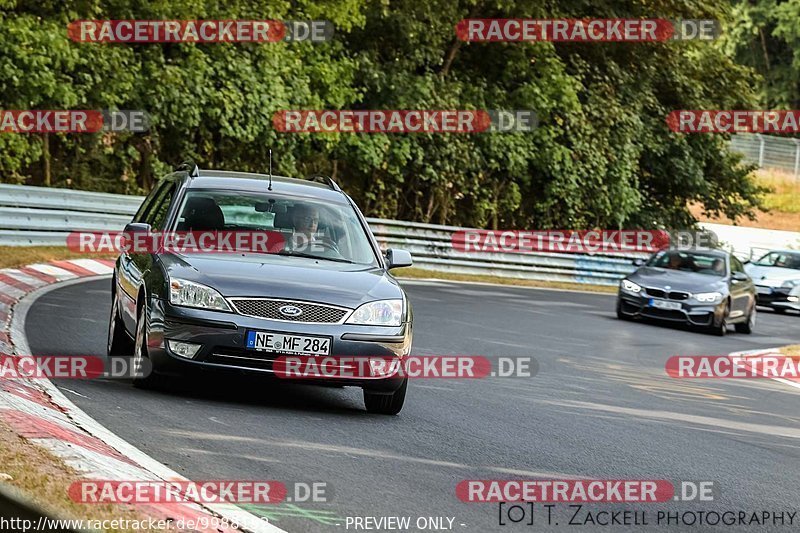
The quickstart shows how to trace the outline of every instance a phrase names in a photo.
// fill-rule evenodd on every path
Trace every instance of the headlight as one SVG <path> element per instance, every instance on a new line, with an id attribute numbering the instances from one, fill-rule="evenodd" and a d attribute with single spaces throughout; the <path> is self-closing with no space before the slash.
<path id="1" fill-rule="evenodd" d="M 641 292 L 642 288 L 641 286 L 624 278 L 621 283 L 621 287 L 625 290 L 629 292 L 637 293 Z"/>
<path id="2" fill-rule="evenodd" d="M 791 289 L 799 285 L 800 285 L 800 280 L 787 280 L 782 284 L 782 288 L 786 288 Z"/>
<path id="3" fill-rule="evenodd" d="M 177 278 L 169 278 L 170 292 L 170 303 L 174 305 L 198 308 L 219 310 L 224 311 L 232 311 L 222 295 L 213 288 L 194 282 Z"/>
<path id="4" fill-rule="evenodd" d="M 403 299 L 395 299 L 393 300 L 382 300 L 365 303 L 356 309 L 353 313 L 345 322 L 348 324 L 387 326 L 401 326 L 403 317 Z"/>
<path id="5" fill-rule="evenodd" d="M 711 292 L 707 293 L 700 293 L 694 294 L 694 298 L 699 302 L 708 303 L 719 303 L 722 299 L 723 295 L 718 292 Z"/>

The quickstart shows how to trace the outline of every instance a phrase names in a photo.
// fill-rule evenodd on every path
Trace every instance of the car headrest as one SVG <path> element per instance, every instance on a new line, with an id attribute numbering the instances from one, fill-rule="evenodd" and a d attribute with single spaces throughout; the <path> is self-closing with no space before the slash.
<path id="1" fill-rule="evenodd" d="M 187 231 L 211 231 L 224 229 L 224 214 L 219 206 L 213 198 L 205 197 L 193 197 L 188 200 L 184 210 L 185 221 L 182 225 Z"/>

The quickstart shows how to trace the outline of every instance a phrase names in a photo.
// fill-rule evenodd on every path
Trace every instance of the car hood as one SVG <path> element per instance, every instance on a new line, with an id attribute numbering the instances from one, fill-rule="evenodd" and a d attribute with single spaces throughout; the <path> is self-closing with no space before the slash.
<path id="1" fill-rule="evenodd" d="M 754 265 L 750 263 L 744 267 L 746 271 L 757 285 L 768 286 L 780 286 L 786 281 L 800 279 L 800 270 L 786 268 Z"/>
<path id="2" fill-rule="evenodd" d="M 369 301 L 402 298 L 403 292 L 398 283 L 381 268 L 364 265 L 358 265 L 303 258 L 260 254 L 163 254 L 160 259 L 169 276 L 191 280 L 213 287 L 226 297 L 268 297 L 312 301 L 353 308 Z"/>
<path id="3" fill-rule="evenodd" d="M 667 286 L 672 290 L 690 292 L 704 292 L 726 290 L 727 286 L 725 278 L 691 272 L 681 271 L 645 266 L 640 268 L 627 278 L 643 287 L 651 287 L 663 289 Z"/>

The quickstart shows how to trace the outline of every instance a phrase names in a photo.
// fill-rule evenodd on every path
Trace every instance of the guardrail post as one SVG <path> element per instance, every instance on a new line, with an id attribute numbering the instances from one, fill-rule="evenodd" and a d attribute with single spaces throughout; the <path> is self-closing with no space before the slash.
<path id="1" fill-rule="evenodd" d="M 759 149 L 758 164 L 759 168 L 763 168 L 765 141 L 761 134 L 755 134 L 759 141 Z"/>
<path id="2" fill-rule="evenodd" d="M 795 144 L 795 151 L 794 174 L 794 178 L 796 182 L 800 171 L 800 140 L 796 139 L 792 139 Z"/>

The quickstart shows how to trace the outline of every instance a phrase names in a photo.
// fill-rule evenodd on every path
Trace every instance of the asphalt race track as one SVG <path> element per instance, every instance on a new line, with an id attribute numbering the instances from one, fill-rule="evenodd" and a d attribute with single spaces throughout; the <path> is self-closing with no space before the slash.
<path id="1" fill-rule="evenodd" d="M 363 410 L 360 390 L 328 389 L 268 382 L 185 382 L 168 392 L 141 391 L 122 380 L 64 381 L 57 383 L 70 399 L 112 431 L 190 479 L 273 479 L 287 483 L 325 481 L 331 501 L 326 503 L 284 504 L 261 509 L 286 531 L 348 531 L 346 517 L 376 516 L 443 517 L 454 518 L 454 532 L 561 530 L 757 531 L 794 529 L 800 522 L 800 512 L 792 527 L 655 526 L 656 511 L 800 511 L 800 411 L 800 390 L 771 380 L 676 380 L 665 376 L 664 363 L 669 356 L 719 354 L 800 342 L 800 316 L 761 312 L 754 335 L 732 333 L 722 338 L 680 328 L 616 320 L 613 296 L 428 281 L 404 283 L 416 311 L 414 353 L 424 355 L 534 356 L 540 367 L 536 377 L 463 380 L 428 379 L 412 382 L 404 411 L 397 417 L 370 415 Z M 541 504 L 534 507 L 534 526 L 498 524 L 498 504 L 462 504 L 455 495 L 455 486 L 462 479 L 506 479 L 515 477 L 698 480 L 713 480 L 720 493 L 715 502 L 651 504 L 636 508 L 597 504 L 585 506 L 576 520 L 584 521 L 586 513 L 609 509 L 644 509 L 648 527 L 567 526 L 572 512 L 565 503 L 555 507 L 551 525 Z M 110 302 L 108 278 L 57 288 L 38 299 L 29 312 L 25 331 L 34 354 L 104 355 Z"/>

